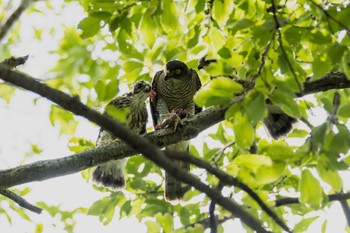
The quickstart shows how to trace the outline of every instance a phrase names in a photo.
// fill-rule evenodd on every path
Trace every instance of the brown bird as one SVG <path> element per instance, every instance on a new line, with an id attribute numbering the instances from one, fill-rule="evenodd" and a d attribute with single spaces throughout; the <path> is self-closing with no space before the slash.
<path id="1" fill-rule="evenodd" d="M 150 105 L 153 122 L 155 129 L 170 127 L 178 131 L 178 125 L 182 118 L 193 115 L 201 111 L 201 109 L 194 104 L 193 99 L 194 94 L 200 89 L 201 83 L 198 75 L 195 70 L 189 69 L 185 63 L 177 60 L 174 60 L 167 63 L 164 70 L 157 72 L 154 77 L 152 83 L 152 90 L 150 96 Z M 182 198 L 184 194 L 188 189 L 182 183 L 166 172 L 165 173 L 165 179 L 164 196 L 167 201 L 174 201 Z M 167 150 L 188 152 L 189 146 L 189 141 L 183 141 L 166 147 Z M 187 171 L 189 171 L 189 164 L 184 162 L 174 161 L 178 166 Z"/>
<path id="2" fill-rule="evenodd" d="M 103 114 L 106 114 L 112 117 L 119 117 L 114 115 L 121 115 L 126 114 L 124 124 L 138 134 L 146 133 L 146 125 L 148 117 L 145 101 L 149 96 L 151 89 L 151 85 L 147 82 L 143 81 L 139 81 L 134 84 L 132 91 L 121 96 L 119 96 L 114 99 L 107 105 Z M 96 184 L 100 184 L 105 187 L 109 188 L 113 190 L 122 188 L 125 186 L 124 167 L 127 159 L 119 159 L 107 162 L 96 167 L 93 173 L 93 180 Z M 102 146 L 110 143 L 118 139 L 115 138 L 112 133 L 102 128 L 101 128 L 97 139 L 96 146 Z"/>

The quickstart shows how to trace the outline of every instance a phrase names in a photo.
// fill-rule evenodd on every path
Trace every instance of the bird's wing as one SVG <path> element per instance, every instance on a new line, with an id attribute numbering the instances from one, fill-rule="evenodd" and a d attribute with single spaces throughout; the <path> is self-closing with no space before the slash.
<path id="1" fill-rule="evenodd" d="M 128 93 L 122 96 L 118 96 L 112 100 L 107 104 L 103 113 L 105 115 L 111 116 L 108 114 L 107 109 L 109 106 L 113 106 L 119 109 L 123 109 L 130 106 L 130 98 L 127 96 L 131 93 Z M 100 128 L 99 134 L 96 143 L 96 145 L 99 146 L 105 145 L 115 140 L 115 137 L 108 131 L 103 128 Z"/>
<path id="2" fill-rule="evenodd" d="M 191 69 L 192 75 L 193 80 L 194 78 L 195 84 L 195 88 L 197 92 L 201 87 L 202 85 L 199 77 L 197 73 L 194 69 Z M 202 108 L 201 108 L 196 105 L 195 106 L 195 114 L 196 114 L 202 111 Z"/>
<path id="3" fill-rule="evenodd" d="M 153 100 L 150 100 L 150 107 L 153 123 L 153 124 L 155 128 L 158 123 L 159 119 L 160 116 L 159 113 L 157 109 L 158 99 L 158 94 L 155 94 L 157 95 L 153 97 Z M 151 89 L 156 93 L 158 92 L 158 83 L 159 79 L 162 75 L 163 71 L 158 71 L 155 75 L 152 81 L 151 85 Z"/>

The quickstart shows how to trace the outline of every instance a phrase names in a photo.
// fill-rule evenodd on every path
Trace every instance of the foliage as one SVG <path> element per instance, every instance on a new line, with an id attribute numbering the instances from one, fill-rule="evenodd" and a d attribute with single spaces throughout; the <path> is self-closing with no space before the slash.
<path id="1" fill-rule="evenodd" d="M 194 97 L 196 104 L 206 107 L 226 106 L 236 95 L 244 91 L 244 83 L 255 82 L 254 86 L 246 95 L 244 101 L 231 106 L 226 113 L 224 121 L 214 128 L 209 140 L 192 146 L 191 154 L 204 159 L 248 185 L 266 202 L 298 193 L 302 204 L 271 208 L 286 221 L 292 216 L 304 216 L 318 209 L 324 209 L 330 205 L 327 198 L 328 194 L 345 191 L 340 171 L 348 170 L 349 164 L 350 133 L 347 127 L 350 109 L 348 90 L 340 90 L 341 103 L 338 111 L 334 113 L 333 99 L 334 90 L 316 94 L 312 100 L 304 99 L 296 101 L 297 93 L 301 92 L 302 83 L 320 78 L 331 71 L 343 71 L 350 77 L 349 5 L 340 1 L 251 1 L 209 0 L 167 1 L 154 0 L 148 1 L 80 0 L 79 4 L 83 7 L 86 15 L 75 28 L 65 28 L 57 49 L 51 52 L 60 58 L 49 73 L 52 78 L 45 80 L 48 85 L 78 96 L 90 106 L 97 107 L 104 104 L 118 94 L 120 90 L 140 79 L 151 81 L 152 76 L 168 61 L 174 59 L 185 61 L 189 67 L 197 69 L 198 61 L 204 57 L 218 60 L 198 71 L 204 87 Z M 162 191 L 163 172 L 142 156 L 133 156 L 126 165 L 127 181 L 125 192 L 112 192 L 96 186 L 96 190 L 109 194 L 81 211 L 89 215 L 96 216 L 106 225 L 115 220 L 116 212 L 120 218 L 135 217 L 146 225 L 149 232 L 204 232 L 203 225 L 197 224 L 188 228 L 183 228 L 208 217 L 209 199 L 194 189 L 186 193 L 184 202 L 174 205 L 164 201 Z M 308 108 L 323 109 L 330 115 L 334 114 L 338 117 L 336 122 L 319 122 L 311 129 L 300 123 L 284 140 L 275 141 L 261 133 L 261 121 L 267 114 L 266 100 L 278 106 L 289 116 L 313 120 Z M 93 143 L 83 138 L 74 137 L 79 119 L 53 104 L 49 117 L 52 125 L 60 124 L 60 135 L 67 135 L 72 138 L 69 147 L 73 153 L 93 147 Z M 240 189 L 228 186 L 225 193 L 244 206 L 251 206 L 250 212 L 274 232 L 282 231 L 265 213 L 261 214 L 260 207 Z M 304 217 L 294 227 L 295 232 L 305 232 L 317 217 Z M 193 172 L 210 185 L 216 186 L 218 180 L 211 175 L 194 168 Z M 0 84 L 0 97 L 9 103 L 14 92 L 14 88 Z M 41 203 L 53 216 L 56 212 L 71 219 L 77 210 L 69 212 Z M 9 42 L 0 45 L 3 56 L 8 55 Z M 24 220 L 28 218 L 23 210 L 11 206 Z M 226 210 L 218 208 L 217 214 L 219 219 L 228 215 Z M 69 232 L 74 228 L 73 222 L 62 219 Z M 40 3 L 33 3 L 32 9 L 26 14 L 33 14 Z M 40 145 L 33 145 L 33 152 L 40 154 Z M 0 210 L 10 222 L 11 217 L 6 211 Z M 85 179 L 91 178 L 87 172 L 82 172 Z M 5 13 L 0 11 L 0 21 Z M 11 38 L 18 32 L 14 31 Z M 66 7 L 70 7 L 69 0 Z"/>

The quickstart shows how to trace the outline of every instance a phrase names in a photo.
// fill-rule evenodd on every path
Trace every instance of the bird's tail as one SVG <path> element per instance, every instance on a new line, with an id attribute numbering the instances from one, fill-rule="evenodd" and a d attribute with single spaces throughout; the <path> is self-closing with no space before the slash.
<path id="1" fill-rule="evenodd" d="M 96 167 L 92 175 L 93 182 L 94 182 L 99 185 L 101 185 L 112 190 L 114 190 L 121 189 L 125 187 L 124 166 L 126 161 L 126 159 L 121 159 L 119 160 L 113 160 L 106 163 L 100 165 Z"/>
<path id="2" fill-rule="evenodd" d="M 184 194 L 191 188 L 175 178 L 171 175 L 169 173 L 165 172 L 165 177 L 164 196 L 166 201 L 170 202 L 177 201 L 182 199 Z M 181 161 L 175 161 L 174 159 L 174 164 L 178 166 L 178 167 L 187 171 L 191 170 L 190 169 L 189 164 Z"/>
<path id="3" fill-rule="evenodd" d="M 267 106 L 268 112 L 268 116 L 262 120 L 267 129 L 269 133 L 274 139 L 278 139 L 280 137 L 285 135 L 291 131 L 293 127 L 293 123 L 294 123 L 298 120 L 294 118 L 289 116 L 282 112 L 282 111 L 279 107 L 272 105 L 268 104 Z"/>
<path id="4" fill-rule="evenodd" d="M 191 188 L 187 185 L 178 180 L 168 173 L 166 171 L 165 173 L 164 195 L 166 201 L 171 202 L 175 202 L 182 199 L 184 194 Z M 182 141 L 182 142 L 169 146 L 166 148 L 167 150 L 180 151 L 187 152 L 188 154 L 189 142 L 187 141 Z M 190 167 L 189 163 L 177 160 L 173 160 L 173 164 L 182 169 L 187 171 L 188 172 L 190 171 Z"/>

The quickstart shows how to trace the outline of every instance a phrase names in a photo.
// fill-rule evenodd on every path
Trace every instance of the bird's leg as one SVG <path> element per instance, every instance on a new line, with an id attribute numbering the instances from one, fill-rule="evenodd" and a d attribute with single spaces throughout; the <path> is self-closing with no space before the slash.
<path id="1" fill-rule="evenodd" d="M 160 128 L 164 128 L 169 127 L 176 131 L 178 124 L 182 121 L 180 120 L 188 116 L 188 113 L 183 109 L 175 109 L 171 111 L 171 112 L 164 115 L 164 119 L 162 123 L 160 124 Z"/>
<path id="2" fill-rule="evenodd" d="M 149 95 L 150 97 L 150 101 L 153 102 L 155 97 L 156 97 L 157 94 L 156 91 L 152 90 L 151 91 Z"/>

